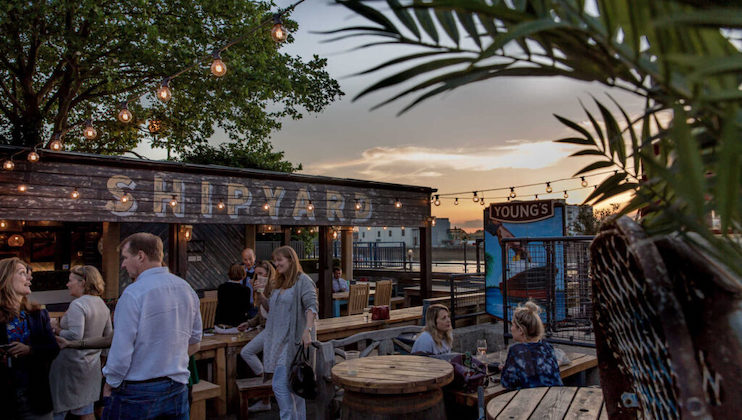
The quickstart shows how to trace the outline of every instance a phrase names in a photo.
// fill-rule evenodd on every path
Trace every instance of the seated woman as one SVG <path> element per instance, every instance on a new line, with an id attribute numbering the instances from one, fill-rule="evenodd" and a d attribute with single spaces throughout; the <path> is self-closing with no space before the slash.
<path id="1" fill-rule="evenodd" d="M 425 318 L 426 323 L 422 333 L 416 340 L 411 350 L 411 354 L 436 355 L 450 353 L 452 346 L 452 327 L 450 317 L 449 309 L 445 306 L 441 304 L 433 304 L 428 307 Z"/>
<path id="2" fill-rule="evenodd" d="M 510 347 L 501 375 L 501 385 L 507 389 L 515 389 L 563 385 L 553 347 L 548 343 L 541 340 L 544 332 L 544 328 L 539 315 L 540 307 L 529 300 L 523 305 L 518 307 L 514 312 L 511 325 L 511 332 L 516 343 Z"/>
<path id="3" fill-rule="evenodd" d="M 250 289 L 240 284 L 246 275 L 244 267 L 239 263 L 235 263 L 230 266 L 228 274 L 229 280 L 218 287 L 217 296 L 218 300 L 215 318 L 215 324 L 225 324 L 231 326 L 237 326 L 246 320 L 251 309 L 251 302 Z"/>

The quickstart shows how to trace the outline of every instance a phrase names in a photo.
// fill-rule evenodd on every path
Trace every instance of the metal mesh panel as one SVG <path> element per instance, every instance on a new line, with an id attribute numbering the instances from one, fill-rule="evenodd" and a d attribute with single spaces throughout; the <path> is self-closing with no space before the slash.
<path id="1" fill-rule="evenodd" d="M 592 237 L 558 237 L 554 238 L 523 238 L 503 240 L 503 278 L 502 287 L 505 317 L 508 321 L 516 307 L 530 299 L 541 307 L 545 331 L 545 337 L 548 341 L 589 346 L 594 346 L 594 337 L 592 323 L 592 302 L 589 269 L 590 260 L 589 247 Z M 509 324 L 505 322 L 504 333 L 506 337 L 510 337 Z"/>
<path id="2" fill-rule="evenodd" d="M 451 317 L 454 321 L 459 319 L 474 318 L 486 314 L 485 307 L 485 277 L 481 274 L 461 274 L 450 276 L 451 298 Z"/>

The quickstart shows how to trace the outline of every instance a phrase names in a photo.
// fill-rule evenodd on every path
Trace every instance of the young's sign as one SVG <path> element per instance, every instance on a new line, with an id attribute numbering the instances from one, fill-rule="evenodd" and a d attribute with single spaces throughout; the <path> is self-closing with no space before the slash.
<path id="1" fill-rule="evenodd" d="M 500 222 L 519 223 L 525 223 L 543 220 L 550 218 L 554 215 L 554 200 L 536 200 L 536 201 L 492 203 L 489 208 L 489 215 L 490 219 Z"/>

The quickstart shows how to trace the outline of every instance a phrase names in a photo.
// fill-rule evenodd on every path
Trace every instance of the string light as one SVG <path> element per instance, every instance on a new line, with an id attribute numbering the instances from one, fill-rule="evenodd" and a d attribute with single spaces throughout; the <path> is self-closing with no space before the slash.
<path id="1" fill-rule="evenodd" d="M 63 145 L 59 134 L 55 134 L 52 139 L 52 140 L 49 145 L 50 149 L 54 151 L 59 151 L 62 149 Z"/>
<path id="2" fill-rule="evenodd" d="M 224 201 L 220 200 L 217 205 L 217 208 L 220 210 L 224 209 L 225 207 Z"/>
<path id="3" fill-rule="evenodd" d="M 455 198 L 454 205 L 458 205 L 459 204 L 458 199 L 459 198 Z"/>
<path id="4" fill-rule="evenodd" d="M 215 50 L 213 53 L 213 61 L 210 68 L 212 74 L 217 77 L 221 77 L 225 75 L 227 70 L 226 66 L 221 59 L 219 51 Z"/>
<path id="5" fill-rule="evenodd" d="M 169 85 L 170 77 L 166 77 L 162 82 L 160 87 L 157 91 L 157 98 L 164 103 L 167 103 L 171 99 L 172 95 Z"/>
<path id="6" fill-rule="evenodd" d="M 535 200 L 538 201 L 539 200 L 538 195 L 539 194 L 535 194 Z"/>
<path id="7" fill-rule="evenodd" d="M 19 192 L 25 193 L 27 190 L 27 186 L 24 184 L 19 184 L 17 188 Z"/>
<path id="8" fill-rule="evenodd" d="M 272 225 L 268 225 L 267 228 L 268 231 L 272 231 Z"/>
<path id="9" fill-rule="evenodd" d="M 75 187 L 73 191 L 70 196 L 71 196 L 72 199 L 78 199 L 80 196 L 80 194 L 77 187 Z"/>
<path id="10" fill-rule="evenodd" d="M 400 227 L 403 232 L 405 230 L 405 226 L 402 226 Z"/>
<path id="11" fill-rule="evenodd" d="M 32 163 L 38 162 L 40 158 L 38 152 L 37 154 L 36 149 L 32 150 L 27 156 L 27 160 Z"/>
<path id="12" fill-rule="evenodd" d="M 482 207 L 483 205 L 484 207 L 485 203 L 484 197 L 482 197 L 479 202 Z"/>
<path id="13" fill-rule="evenodd" d="M 437 218 L 433 217 L 431 222 L 431 226 L 435 226 L 436 224 L 436 219 Z"/>
<path id="14" fill-rule="evenodd" d="M 583 187 L 587 187 L 588 185 L 588 183 L 584 176 L 581 176 L 581 186 Z"/>
<path id="15" fill-rule="evenodd" d="M 387 230 L 387 226 L 383 226 L 383 230 Z"/>
<path id="16" fill-rule="evenodd" d="M 370 231 L 371 229 L 370 225 L 368 228 L 367 226 L 367 230 Z"/>
<path id="17" fill-rule="evenodd" d="M 0 221 L 0 228 L 4 228 L 3 229 L 7 227 L 7 222 L 3 220 L 4 221 Z"/>
<path id="18" fill-rule="evenodd" d="M 83 135 L 86 139 L 91 140 L 95 139 L 97 136 L 97 130 L 93 127 L 91 119 L 88 119 L 85 124 L 87 124 L 86 125 L 83 131 Z"/>
<path id="19" fill-rule="evenodd" d="M 127 203 L 129 201 L 129 197 L 128 194 L 124 194 L 121 198 L 122 199 L 120 199 L 122 203 Z"/>
<path id="20" fill-rule="evenodd" d="M 355 199 L 355 209 L 357 210 L 361 210 L 362 207 L 360 201 L 357 199 Z"/>
<path id="21" fill-rule="evenodd" d="M 569 195 L 568 194 L 567 190 L 564 190 L 564 192 L 563 196 L 566 200 L 567 199 Z"/>
<path id="22" fill-rule="evenodd" d="M 511 198 L 515 198 L 516 196 L 516 194 L 514 190 L 514 187 L 510 187 L 510 192 L 509 197 Z"/>
<path id="23" fill-rule="evenodd" d="M 296 232 L 299 236 L 302 232 L 302 229 L 300 228 L 299 229 L 298 228 Z"/>
<path id="24" fill-rule="evenodd" d="M 546 185 L 546 191 L 547 193 L 551 193 L 553 190 L 550 184 L 550 182 L 547 182 Z"/>
<path id="25" fill-rule="evenodd" d="M 172 199 L 170 200 L 169 205 L 174 208 L 175 207 L 178 205 L 177 198 L 176 200 L 176 195 L 172 195 Z"/>
<path id="26" fill-rule="evenodd" d="M 284 42 L 287 37 L 287 30 L 283 27 L 282 23 L 281 14 L 273 14 L 273 21 L 274 25 L 271 31 L 271 36 L 275 42 Z"/>
<path id="27" fill-rule="evenodd" d="M 401 208 L 402 206 L 402 202 L 398 199 L 396 199 L 394 204 L 395 208 Z"/>
<path id="28" fill-rule="evenodd" d="M 474 190 L 473 195 L 472 199 L 474 203 L 475 201 L 475 203 L 479 201 L 479 197 L 477 196 L 477 192 L 475 191 Z"/>
<path id="29" fill-rule="evenodd" d="M 434 202 L 435 206 L 440 206 L 441 202 L 440 201 L 439 195 L 435 195 L 435 200 Z"/>
<path id="30" fill-rule="evenodd" d="M 311 200 L 309 200 L 308 203 L 307 207 L 307 211 L 309 211 L 310 212 L 314 210 L 314 206 Z"/>
<path id="31" fill-rule="evenodd" d="M 268 202 L 265 202 L 262 207 L 264 209 L 262 210 L 268 211 L 270 208 L 270 206 Z"/>
<path id="32" fill-rule="evenodd" d="M 332 235 L 333 239 L 337 239 L 338 238 L 338 234 L 337 230 L 333 230 L 333 234 Z"/>
<path id="33" fill-rule="evenodd" d="M 8 171 L 12 171 L 14 169 L 15 165 L 11 158 L 3 162 L 3 169 Z"/>
<path id="34" fill-rule="evenodd" d="M 120 110 L 117 117 L 119 121 L 126 124 L 132 121 L 133 117 L 132 113 L 129 111 L 127 101 L 126 103 L 125 101 L 121 103 Z"/>

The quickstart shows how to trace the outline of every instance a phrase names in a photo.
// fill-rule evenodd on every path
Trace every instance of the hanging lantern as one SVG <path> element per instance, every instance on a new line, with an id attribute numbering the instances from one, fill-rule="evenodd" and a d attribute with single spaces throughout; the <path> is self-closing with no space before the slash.
<path id="1" fill-rule="evenodd" d="M 440 203 L 439 195 L 435 195 L 435 200 L 434 202 L 435 206 L 440 206 L 441 202 Z"/>
<path id="2" fill-rule="evenodd" d="M 9 237 L 7 242 L 8 246 L 13 247 L 19 247 L 23 246 L 25 242 L 25 238 L 21 235 L 19 234 L 14 234 Z"/>
<path id="3" fill-rule="evenodd" d="M 553 190 L 550 184 L 550 182 L 547 182 L 546 185 L 546 191 L 547 193 L 551 193 Z"/>
<path id="4" fill-rule="evenodd" d="M 177 198 L 176 200 L 176 195 L 173 195 L 171 201 L 170 199 L 169 205 L 174 208 L 175 207 L 178 205 Z"/>
<path id="5" fill-rule="evenodd" d="M 19 192 L 24 193 L 27 191 L 27 186 L 24 184 L 19 184 L 17 188 Z"/>
<path id="6" fill-rule="evenodd" d="M 227 70 L 226 66 L 221 59 L 219 51 L 215 50 L 212 55 L 213 59 L 210 69 L 212 74 L 217 77 L 221 77 L 225 75 Z"/>
<path id="7" fill-rule="evenodd" d="M 13 170 L 15 166 L 14 162 L 10 159 L 3 161 L 3 169 L 8 171 L 12 171 Z"/>
<path id="8" fill-rule="evenodd" d="M 307 207 L 307 211 L 311 212 L 312 211 L 314 210 L 314 206 L 311 200 L 309 200 Z"/>
<path id="9" fill-rule="evenodd" d="M 73 191 L 70 195 L 71 198 L 74 199 L 78 199 L 80 196 L 80 194 L 77 187 L 75 187 Z"/>
<path id="10" fill-rule="evenodd" d="M 128 194 L 124 194 L 121 198 L 122 199 L 120 199 L 122 203 L 127 203 L 129 201 L 129 197 Z"/>
<path id="11" fill-rule="evenodd" d="M 164 103 L 166 103 L 171 99 L 172 95 L 169 86 L 170 77 L 163 79 L 160 87 L 157 91 L 157 98 Z"/>
<path id="12" fill-rule="evenodd" d="M 586 180 L 584 176 L 582 176 L 581 179 L 581 185 L 583 188 L 588 186 L 588 182 Z"/>
<path id="13" fill-rule="evenodd" d="M 225 207 L 224 201 L 220 200 L 217 205 L 217 208 L 220 210 L 224 209 Z"/>
<path id="14" fill-rule="evenodd" d="M 132 113 L 128 110 L 128 106 L 127 102 L 122 102 L 120 112 L 119 110 L 118 116 L 118 120 L 123 123 L 128 123 L 132 121 L 133 117 Z"/>
<path id="15" fill-rule="evenodd" d="M 564 192 L 563 196 L 566 200 L 567 199 L 569 195 L 568 194 L 567 190 L 564 190 Z"/>
<path id="16" fill-rule="evenodd" d="M 7 222 L 5 220 L 1 220 L 3 221 L 0 221 L 0 228 L 4 229 L 5 228 L 8 226 Z"/>
<path id="17" fill-rule="evenodd" d="M 458 198 L 455 198 L 454 205 L 458 205 L 459 203 Z"/>
<path id="18" fill-rule="evenodd" d="M 86 125 L 83 131 L 83 135 L 86 139 L 91 140 L 95 139 L 98 135 L 97 130 L 93 127 L 91 118 L 85 122 Z"/>
<path id="19" fill-rule="evenodd" d="M 280 14 L 274 14 L 273 19 L 274 24 L 271 32 L 271 36 L 275 42 L 284 42 L 287 38 L 288 33 L 282 24 L 282 20 Z"/>
<path id="20" fill-rule="evenodd" d="M 399 199 L 395 199 L 395 203 L 394 204 L 395 208 L 400 208 L 402 207 L 402 203 Z"/>
<path id="21" fill-rule="evenodd" d="M 192 232 L 193 228 L 192 225 L 184 225 L 183 228 L 183 234 L 186 241 L 191 241 L 192 237 Z"/>
<path id="22" fill-rule="evenodd" d="M 63 145 L 60 137 L 59 134 L 55 134 L 52 138 L 52 140 L 49 145 L 50 149 L 54 151 L 59 151 L 62 149 Z"/>
<path id="23" fill-rule="evenodd" d="M 473 192 L 473 196 L 472 199 L 474 203 L 479 202 L 479 198 L 476 191 Z"/>
<path id="24" fill-rule="evenodd" d="M 38 153 L 37 153 L 35 149 L 27 155 L 27 160 L 32 163 L 38 162 L 40 158 Z"/>
<path id="25" fill-rule="evenodd" d="M 357 210 L 361 210 L 362 208 L 362 206 L 359 200 L 357 199 L 355 199 L 355 209 Z"/>
<path id="26" fill-rule="evenodd" d="M 515 198 L 516 196 L 516 192 L 514 191 L 514 187 L 510 187 L 510 192 L 509 197 L 511 198 Z"/>
<path id="27" fill-rule="evenodd" d="M 264 209 L 262 210 L 268 211 L 270 208 L 270 206 L 268 202 L 267 202 L 265 203 L 264 203 L 262 207 Z"/>

